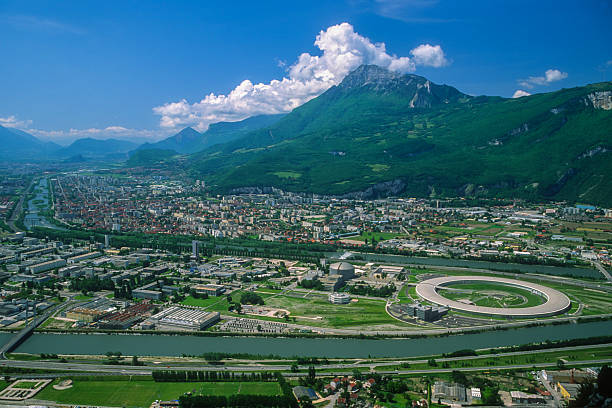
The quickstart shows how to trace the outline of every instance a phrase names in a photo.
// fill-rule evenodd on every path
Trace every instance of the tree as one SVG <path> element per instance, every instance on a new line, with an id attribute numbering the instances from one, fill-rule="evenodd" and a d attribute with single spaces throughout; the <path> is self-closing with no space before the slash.
<path id="1" fill-rule="evenodd" d="M 462 372 L 457 370 L 453 370 L 451 374 L 452 381 L 463 385 L 466 386 L 468 385 L 468 381 L 466 375 Z"/>
<path id="2" fill-rule="evenodd" d="M 245 292 L 241 294 L 240 303 L 242 304 L 261 305 L 265 304 L 263 298 L 259 295 L 253 292 Z"/>
<path id="3" fill-rule="evenodd" d="M 315 382 L 316 378 L 316 370 L 314 366 L 312 365 L 310 365 L 308 369 L 308 374 L 307 379 L 309 384 L 311 384 Z"/>
<path id="4" fill-rule="evenodd" d="M 602 395 L 607 398 L 612 397 L 612 369 L 607 365 L 603 365 L 598 375 L 597 381 L 598 385 L 598 392 Z"/>

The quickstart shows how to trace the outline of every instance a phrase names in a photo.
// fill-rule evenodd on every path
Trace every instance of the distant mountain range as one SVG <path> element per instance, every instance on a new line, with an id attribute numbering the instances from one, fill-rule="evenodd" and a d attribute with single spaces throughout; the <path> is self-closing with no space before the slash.
<path id="1" fill-rule="evenodd" d="M 204 133 L 200 133 L 190 127 L 185 128 L 175 135 L 155 143 L 146 143 L 140 146 L 139 149 L 151 149 L 172 150 L 178 153 L 195 153 L 216 144 L 229 142 L 238 139 L 255 130 L 272 125 L 285 115 L 260 115 L 236 122 L 220 122 L 212 124 L 209 127 Z"/>
<path id="2" fill-rule="evenodd" d="M 64 147 L 52 142 L 44 142 L 24 131 L 0 126 L 0 158 L 8 160 L 55 160 L 86 161 L 91 159 L 112 160 L 125 160 L 132 156 L 137 155 L 130 163 L 134 165 L 141 165 L 170 157 L 177 154 L 195 153 L 213 145 L 232 141 L 241 138 L 253 130 L 272 125 L 285 115 L 260 115 L 236 122 L 221 122 L 210 125 L 207 131 L 200 133 L 190 127 L 185 128 L 175 135 L 154 143 L 139 144 L 125 140 L 84 138 L 76 140 L 68 146 Z M 143 150 L 154 150 L 151 152 L 139 153 Z"/>
<path id="3" fill-rule="evenodd" d="M 47 155 L 54 151 L 58 150 L 60 146 L 51 142 L 44 142 L 27 133 L 17 129 L 4 127 L 0 125 L 0 159 L 7 160 L 29 160 L 38 159 Z"/>
<path id="4" fill-rule="evenodd" d="M 612 141 L 612 83 L 608 82 L 513 99 L 467 95 L 450 86 L 438 85 L 420 76 L 397 74 L 376 66 L 361 66 L 341 82 L 318 97 L 297 108 L 273 125 L 251 132 L 239 139 L 210 147 L 187 158 L 182 167 L 195 178 L 202 178 L 219 191 L 262 191 L 266 187 L 273 186 L 292 191 L 311 192 L 367 198 L 402 194 L 412 196 L 520 197 L 538 199 L 564 199 L 612 205 Z"/>
<path id="5" fill-rule="evenodd" d="M 105 158 L 110 159 L 114 157 L 125 159 L 127 152 L 138 147 L 135 143 L 123 140 L 111 139 L 102 140 L 90 138 L 83 138 L 75 141 L 71 144 L 54 152 L 54 156 L 63 158 L 77 156 L 81 156 L 91 158 Z"/>
<path id="6" fill-rule="evenodd" d="M 28 160 L 41 156 L 76 161 L 88 160 L 92 157 L 128 158 L 127 166 L 161 165 L 206 181 L 216 192 L 258 192 L 272 186 L 290 191 L 307 192 L 366 198 L 401 194 L 411 196 L 519 197 L 538 200 L 547 199 L 576 201 L 612 206 L 612 81 L 513 99 L 485 96 L 469 96 L 450 86 L 436 84 L 420 76 L 398 74 L 373 65 L 364 65 L 352 72 L 340 83 L 286 115 L 257 116 L 238 122 L 215 123 L 203 134 L 189 127 L 162 141 L 138 146 L 117 140 L 99 141 L 91 139 L 80 140 L 65 148 L 42 142 L 24 132 L 0 127 L 0 158 Z"/>

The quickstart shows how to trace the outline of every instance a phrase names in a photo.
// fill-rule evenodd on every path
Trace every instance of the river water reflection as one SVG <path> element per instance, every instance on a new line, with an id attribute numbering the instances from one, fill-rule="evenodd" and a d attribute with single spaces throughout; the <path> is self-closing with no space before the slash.
<path id="1" fill-rule="evenodd" d="M 196 355 L 208 352 L 245 353 L 265 355 L 334 357 L 353 358 L 382 357 L 406 357 L 444 353 L 448 353 L 462 349 L 475 349 L 505 346 L 550 340 L 561 340 L 597 336 L 612 335 L 612 321 L 595 322 L 523 328 L 503 331 L 493 331 L 471 334 L 412 339 L 387 339 L 381 340 L 322 338 L 271 338 L 249 337 L 212 337 L 149 335 L 90 335 L 68 334 L 34 334 L 19 347 L 16 352 L 39 353 L 77 354 L 103 354 L 109 351 L 119 351 L 127 355 L 164 355 L 179 356 L 183 354 Z M 0 341 L 6 341 L 9 335 L 4 333 L 0 335 Z"/>

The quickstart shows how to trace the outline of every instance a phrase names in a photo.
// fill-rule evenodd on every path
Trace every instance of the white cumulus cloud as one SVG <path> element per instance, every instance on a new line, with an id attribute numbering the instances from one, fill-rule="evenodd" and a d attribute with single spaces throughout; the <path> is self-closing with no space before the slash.
<path id="1" fill-rule="evenodd" d="M 314 45 L 321 51 L 321 55 L 301 54 L 293 64 L 288 67 L 286 77 L 266 83 L 254 83 L 246 79 L 226 95 L 211 93 L 198 102 L 190 103 L 184 99 L 152 108 L 154 113 L 161 116 L 160 125 L 164 128 L 171 129 L 187 126 L 194 126 L 200 130 L 205 130 L 209 124 L 221 121 L 235 121 L 259 114 L 271 114 L 288 112 L 322 93 L 332 86 L 337 84 L 351 71 L 363 64 L 374 64 L 395 71 L 405 73 L 415 71 L 418 65 L 437 67 L 449 64 L 440 45 L 422 44 L 411 51 L 412 57 L 401 57 L 388 53 L 384 43 L 374 43 L 369 39 L 356 33 L 351 24 L 343 23 L 328 27 L 317 35 Z"/>
<path id="2" fill-rule="evenodd" d="M 110 126 L 103 128 L 88 128 L 80 129 L 72 128 L 68 130 L 45 130 L 32 128 L 28 129 L 24 129 L 29 133 L 42 139 L 63 142 L 73 141 L 80 138 L 90 138 L 101 139 L 116 138 L 124 140 L 139 139 L 155 139 L 163 136 L 167 136 L 168 132 L 164 130 L 132 129 L 120 126 Z"/>
<path id="3" fill-rule="evenodd" d="M 66 130 L 49 130 L 39 129 L 31 126 L 33 122 L 32 120 L 20 120 L 14 115 L 10 115 L 6 117 L 0 117 L 0 125 L 9 128 L 13 128 L 22 130 L 35 136 L 40 139 L 66 144 L 80 138 L 92 138 L 104 140 L 104 139 L 115 138 L 125 140 L 131 140 L 135 142 L 152 141 L 167 137 L 173 132 L 168 129 L 137 129 L 114 125 L 98 128 L 94 127 L 81 129 L 73 128 Z"/>
<path id="4" fill-rule="evenodd" d="M 422 44 L 414 49 L 410 52 L 413 57 L 416 64 L 421 65 L 435 67 L 441 67 L 447 65 L 448 61 L 445 56 L 444 52 L 439 45 L 433 46 L 429 44 Z"/>
<path id="5" fill-rule="evenodd" d="M 513 98 L 519 98 L 524 96 L 528 96 L 532 95 L 530 93 L 520 89 L 519 89 L 515 91 L 512 97 Z"/>
<path id="6" fill-rule="evenodd" d="M 530 76 L 529 78 L 520 80 L 517 82 L 522 86 L 530 89 L 537 85 L 547 85 L 554 82 L 567 78 L 568 74 L 557 69 L 549 69 L 545 71 L 544 76 Z"/>
<path id="7" fill-rule="evenodd" d="M 4 127 L 13 128 L 25 128 L 29 126 L 32 122 L 31 120 L 18 120 L 15 115 L 11 115 L 7 117 L 0 117 L 0 125 Z"/>

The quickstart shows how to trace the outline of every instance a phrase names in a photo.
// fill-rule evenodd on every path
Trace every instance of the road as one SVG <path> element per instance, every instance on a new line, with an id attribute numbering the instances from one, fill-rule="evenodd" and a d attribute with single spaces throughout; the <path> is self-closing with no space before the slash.
<path id="1" fill-rule="evenodd" d="M 546 389 L 550 393 L 554 400 L 556 404 L 555 406 L 560 407 L 562 406 L 561 401 L 561 397 L 557 391 L 551 385 L 549 381 L 544 378 L 541 371 L 540 370 L 537 374 L 538 378 L 539 381 L 543 384 Z"/>
<path id="2" fill-rule="evenodd" d="M 605 268 L 600 262 L 596 261 L 592 263 L 594 264 L 594 266 L 600 271 L 609 282 L 612 282 L 612 276 Z"/>
<path id="3" fill-rule="evenodd" d="M 35 329 L 46 320 L 59 310 L 71 304 L 72 300 L 67 301 L 69 302 L 60 303 L 52 307 L 51 307 L 42 314 L 35 318 L 22 329 L 18 332 L 6 343 L 0 347 L 0 360 L 6 359 L 5 353 L 10 352 L 25 340 L 32 332 Z"/>
<path id="4" fill-rule="evenodd" d="M 35 181 L 32 181 L 29 186 L 25 189 L 20 198 L 13 212 L 10 217 L 7 221 L 7 225 L 11 228 L 13 232 L 19 232 L 20 230 L 16 227 L 15 222 L 19 217 L 23 209 L 23 204 L 26 197 L 28 193 L 32 187 Z"/>
<path id="5" fill-rule="evenodd" d="M 76 361 L 72 362 L 38 361 L 4 360 L 0 362 L 0 367 L 6 367 L 55 370 L 64 371 L 79 371 L 127 374 L 149 374 L 154 371 L 172 370 L 183 371 L 234 371 L 238 372 L 271 371 L 290 372 L 291 364 L 278 364 L 270 365 L 255 361 L 250 364 L 236 365 L 206 365 L 202 363 L 194 363 L 190 365 L 169 363 L 141 366 L 99 364 L 94 362 Z M 539 350 L 511 352 L 473 356 L 437 358 L 435 359 L 438 364 L 446 362 L 457 362 L 475 359 L 496 358 L 511 356 L 521 356 L 525 355 L 590 349 L 606 347 L 612 347 L 612 343 L 607 344 L 579 346 L 575 347 L 564 347 L 547 350 Z M 358 361 L 347 363 L 335 363 L 318 365 L 316 370 L 346 370 L 350 373 L 357 369 L 375 370 L 379 372 L 386 372 L 393 373 L 397 370 L 380 371 L 380 367 L 397 366 L 406 361 L 400 359 L 375 362 L 367 361 L 363 362 Z M 478 371 L 495 368 L 491 366 L 484 367 L 444 368 L 440 369 L 434 368 L 423 370 L 406 370 L 411 373 L 432 372 L 446 372 L 454 370 L 469 370 L 474 369 Z M 426 364 L 430 359 L 423 358 L 418 360 L 410 360 L 408 364 Z M 517 365 L 523 367 L 533 367 L 534 363 Z M 545 365 L 549 363 L 535 363 L 536 366 Z M 302 365 L 300 369 L 305 370 L 308 365 Z M 556 365 L 556 359 L 550 358 L 555 360 L 551 365 Z M 572 361 L 572 365 L 580 363 Z"/>
<path id="6" fill-rule="evenodd" d="M 0 367 L 14 367 L 46 370 L 51 372 L 47 376 L 61 376 L 58 373 L 87 372 L 105 375 L 109 374 L 122 375 L 151 375 L 152 371 L 177 370 L 177 367 L 169 366 L 150 366 L 142 367 L 134 366 L 74 363 L 53 363 L 46 361 L 1 361 Z M 527 369 L 557 367 L 557 362 L 549 362 L 545 363 L 536 363 L 489 366 L 444 368 L 432 368 L 417 370 L 404 369 L 400 370 L 375 370 L 380 374 L 410 375 L 415 374 L 435 374 L 448 373 L 454 371 L 470 372 L 483 371 Z M 245 366 L 228 367 L 210 366 L 212 367 L 192 366 L 182 368 L 181 371 L 213 371 L 246 372 L 263 371 L 260 366 L 245 367 Z M 322 377 L 337 376 L 348 376 L 353 374 L 355 368 L 349 365 L 338 371 L 318 371 L 318 376 Z M 286 377 L 296 377 L 309 375 L 305 372 L 296 373 L 273 366 L 266 366 L 264 370 L 279 372 Z M 599 365 L 612 363 L 612 359 L 603 359 L 572 361 L 572 365 Z M 57 371 L 57 375 L 52 372 Z"/>

